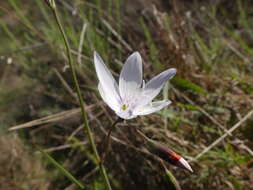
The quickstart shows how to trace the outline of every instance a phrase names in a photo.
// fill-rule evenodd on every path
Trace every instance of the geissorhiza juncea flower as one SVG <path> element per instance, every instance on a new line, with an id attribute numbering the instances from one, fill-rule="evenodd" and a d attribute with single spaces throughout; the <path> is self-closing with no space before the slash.
<path id="1" fill-rule="evenodd" d="M 94 52 L 94 62 L 97 75 L 99 80 L 98 89 L 100 94 L 102 98 L 105 102 L 120 118 L 125 119 L 131 119 L 136 117 L 139 115 L 146 115 L 160 110 L 171 103 L 171 100 L 152 101 L 159 93 L 167 81 L 174 77 L 176 73 L 176 69 L 173 68 L 166 70 L 153 78 L 147 83 L 143 80 L 142 61 L 140 54 L 136 52 L 129 56 L 124 65 L 121 71 L 119 78 L 119 86 L 109 70 L 104 63 L 102 59 L 98 54 L 99 53 Z"/>

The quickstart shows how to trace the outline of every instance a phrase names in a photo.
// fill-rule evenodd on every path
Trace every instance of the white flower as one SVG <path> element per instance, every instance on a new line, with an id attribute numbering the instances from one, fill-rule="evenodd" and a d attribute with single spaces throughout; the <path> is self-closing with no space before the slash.
<path id="1" fill-rule="evenodd" d="M 125 119 L 131 119 L 136 117 L 139 115 L 146 115 L 160 110 L 171 103 L 171 101 L 167 100 L 151 102 L 159 93 L 163 87 L 166 82 L 173 77 L 176 73 L 176 69 L 172 68 L 165 71 L 161 73 L 153 78 L 146 84 L 142 77 L 142 60 L 140 55 L 138 52 L 134 52 L 126 61 L 121 71 L 119 79 L 119 86 L 99 55 L 94 51 L 94 60 L 96 72 L 98 77 L 99 81 L 98 89 L 102 98 L 105 102 L 120 118 Z"/>

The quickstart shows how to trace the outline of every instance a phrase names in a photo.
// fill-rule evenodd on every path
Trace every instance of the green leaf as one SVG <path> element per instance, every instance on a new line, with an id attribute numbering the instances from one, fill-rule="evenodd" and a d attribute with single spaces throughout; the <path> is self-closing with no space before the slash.
<path id="1" fill-rule="evenodd" d="M 177 180 L 174 176 L 169 170 L 165 169 L 166 175 L 165 174 L 165 179 L 169 186 L 169 189 L 174 190 L 181 190 L 181 188 Z"/>
<path id="2" fill-rule="evenodd" d="M 38 147 L 36 147 L 40 153 L 41 152 L 54 166 L 60 170 L 62 174 L 66 176 L 69 180 L 76 184 L 80 189 L 84 189 L 84 185 L 82 184 L 69 172 L 60 164 L 52 157 L 46 152 L 42 149 Z"/>
<path id="3" fill-rule="evenodd" d="M 173 84 L 178 87 L 186 90 L 190 90 L 198 94 L 207 94 L 207 91 L 201 87 L 196 84 L 193 83 L 185 79 L 183 79 L 179 77 L 174 77 L 172 80 Z"/>

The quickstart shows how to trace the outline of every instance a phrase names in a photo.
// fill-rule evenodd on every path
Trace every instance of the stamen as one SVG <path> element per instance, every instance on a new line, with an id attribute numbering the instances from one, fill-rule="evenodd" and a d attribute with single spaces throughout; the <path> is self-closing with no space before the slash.
<path id="1" fill-rule="evenodd" d="M 121 108 L 124 112 L 127 108 L 126 104 L 123 104 Z"/>

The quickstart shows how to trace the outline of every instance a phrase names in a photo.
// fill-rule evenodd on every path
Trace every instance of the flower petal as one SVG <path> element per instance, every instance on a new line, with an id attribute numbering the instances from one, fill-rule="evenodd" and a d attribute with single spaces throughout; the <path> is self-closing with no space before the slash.
<path id="1" fill-rule="evenodd" d="M 101 96 L 103 100 L 110 108 L 116 112 L 120 109 L 119 105 L 114 103 L 114 99 L 113 101 L 111 96 L 109 96 L 109 94 L 105 92 L 100 82 L 98 85 L 98 89 Z"/>
<path id="2" fill-rule="evenodd" d="M 145 115 L 150 114 L 156 112 L 160 110 L 171 103 L 171 101 L 169 100 L 162 100 L 164 101 L 159 101 L 153 102 L 142 107 L 140 107 L 136 108 L 133 112 L 134 115 Z"/>
<path id="3" fill-rule="evenodd" d="M 100 92 L 101 96 L 104 97 L 105 97 L 105 96 L 101 94 L 101 93 L 103 91 L 103 94 L 106 94 L 106 97 L 109 97 L 111 98 L 105 98 L 110 102 L 105 102 L 109 105 L 112 105 L 120 107 L 121 102 L 121 98 L 120 98 L 118 85 L 113 77 L 111 73 L 104 63 L 100 56 L 99 57 L 98 53 L 94 52 L 94 62 L 96 71 L 100 84 Z M 104 89 L 102 90 L 101 89 Z"/>
<path id="4" fill-rule="evenodd" d="M 141 87 L 142 83 L 142 62 L 140 54 L 138 52 L 134 52 L 131 56 L 129 56 L 124 65 L 120 74 L 119 83 L 119 89 L 122 100 L 124 100 L 128 101 L 139 93 L 136 94 L 136 92 L 140 92 L 138 89 Z"/>
<path id="5" fill-rule="evenodd" d="M 127 120 L 132 119 L 136 117 L 137 117 L 137 115 L 133 115 L 133 112 L 130 110 L 124 110 L 126 111 L 121 110 L 115 113 L 121 118 Z"/>
<path id="6" fill-rule="evenodd" d="M 187 161 L 182 157 L 178 160 L 178 163 L 176 164 L 177 166 L 187 170 L 193 173 L 193 171 L 191 167 Z"/>
<path id="7" fill-rule="evenodd" d="M 161 73 L 153 78 L 147 83 L 146 84 L 144 89 L 143 92 L 142 97 L 143 95 L 141 102 L 139 102 L 140 106 L 145 105 L 152 101 L 159 93 L 163 87 L 166 82 L 167 81 L 174 77 L 176 73 L 176 69 L 172 68 L 173 69 L 169 69 Z"/>

